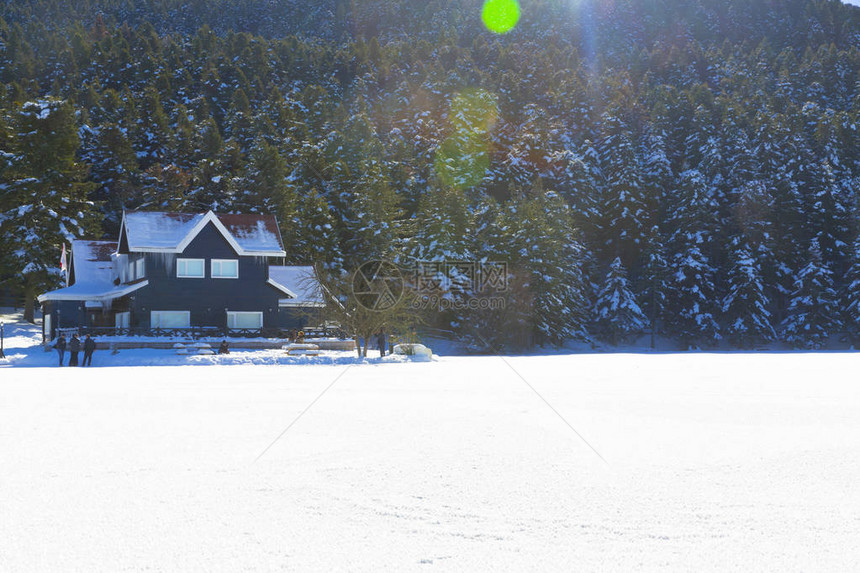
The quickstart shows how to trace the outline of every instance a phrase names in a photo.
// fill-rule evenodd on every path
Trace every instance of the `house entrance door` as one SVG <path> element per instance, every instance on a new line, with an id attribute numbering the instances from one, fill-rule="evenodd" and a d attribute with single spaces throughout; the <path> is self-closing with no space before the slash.
<path id="1" fill-rule="evenodd" d="M 128 329 L 130 325 L 130 312 L 126 311 L 127 312 L 120 312 L 115 314 L 115 327 L 117 330 L 124 329 Z"/>

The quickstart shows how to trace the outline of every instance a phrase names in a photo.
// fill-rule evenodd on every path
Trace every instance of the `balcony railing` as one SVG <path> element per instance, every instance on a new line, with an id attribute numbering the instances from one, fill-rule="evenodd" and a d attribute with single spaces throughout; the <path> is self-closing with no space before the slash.
<path id="1" fill-rule="evenodd" d="M 67 336 L 75 332 L 82 336 L 88 334 L 97 337 L 112 337 L 116 336 L 165 337 L 192 339 L 233 337 L 291 339 L 295 338 L 299 331 L 304 333 L 305 338 L 334 338 L 345 339 L 350 338 L 342 329 L 329 327 L 311 327 L 300 329 L 267 328 L 233 329 L 211 326 L 193 326 L 181 328 L 112 327 L 80 327 L 76 329 L 66 328 L 62 329 Z"/>

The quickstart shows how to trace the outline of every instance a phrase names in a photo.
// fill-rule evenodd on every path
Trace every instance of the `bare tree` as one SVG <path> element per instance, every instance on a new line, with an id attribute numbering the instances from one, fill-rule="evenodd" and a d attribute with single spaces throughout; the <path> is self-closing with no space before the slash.
<path id="1" fill-rule="evenodd" d="M 377 279 L 368 291 L 356 287 L 357 284 L 366 284 L 361 277 L 357 278 L 355 273 L 362 273 L 361 268 L 351 271 L 326 269 L 319 265 L 315 265 L 315 272 L 326 303 L 323 315 L 325 320 L 338 323 L 342 329 L 354 338 L 359 357 L 367 357 L 368 341 L 380 332 L 393 333 L 406 333 L 422 322 L 420 311 L 415 303 L 416 299 L 415 293 L 405 281 L 400 282 L 399 288 L 388 288 L 384 280 L 396 280 L 396 276 L 385 279 Z"/>

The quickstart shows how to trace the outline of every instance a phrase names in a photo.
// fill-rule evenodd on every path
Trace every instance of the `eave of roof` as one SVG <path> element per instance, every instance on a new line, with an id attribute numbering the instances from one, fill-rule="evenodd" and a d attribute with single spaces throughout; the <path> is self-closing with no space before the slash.
<path id="1" fill-rule="evenodd" d="M 124 296 L 140 289 L 148 285 L 148 280 L 144 280 L 131 284 L 114 286 L 106 289 L 103 285 L 93 286 L 95 285 L 78 284 L 48 292 L 41 295 L 37 298 L 38 302 L 42 303 L 46 301 L 87 301 L 106 302 Z"/>

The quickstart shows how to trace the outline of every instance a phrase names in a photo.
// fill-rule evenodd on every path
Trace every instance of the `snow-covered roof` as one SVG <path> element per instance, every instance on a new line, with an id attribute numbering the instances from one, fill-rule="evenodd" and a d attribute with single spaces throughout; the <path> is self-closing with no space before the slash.
<path id="1" fill-rule="evenodd" d="M 272 256 L 285 256 L 276 218 L 271 215 L 247 214 L 216 214 L 211 211 L 204 213 L 183 213 L 130 211 L 124 213 L 121 234 L 124 230 L 128 243 L 128 250 L 134 252 L 166 252 L 177 253 L 182 252 L 185 248 L 210 221 L 222 234 L 239 255 Z"/>
<path id="2" fill-rule="evenodd" d="M 269 266 L 269 276 L 268 283 L 289 296 L 285 299 L 280 299 L 279 306 L 324 306 L 324 301 L 321 290 L 312 266 Z"/>
<path id="3" fill-rule="evenodd" d="M 73 268 L 75 280 L 73 285 L 45 293 L 38 297 L 38 302 L 68 300 L 105 302 L 126 295 L 147 285 L 149 281 L 143 281 L 132 284 L 120 285 L 114 285 L 113 278 L 113 264 L 110 256 L 116 251 L 117 243 L 113 241 L 72 240 L 71 245 L 71 264 Z"/>

